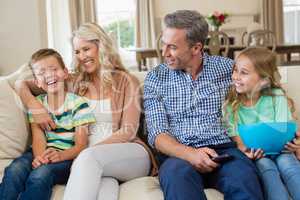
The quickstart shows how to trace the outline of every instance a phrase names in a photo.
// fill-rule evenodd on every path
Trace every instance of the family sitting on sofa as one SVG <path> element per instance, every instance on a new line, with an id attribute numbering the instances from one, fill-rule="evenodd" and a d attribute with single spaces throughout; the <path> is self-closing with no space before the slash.
<path id="1" fill-rule="evenodd" d="M 276 56 L 268 49 L 254 47 L 243 50 L 235 60 L 218 56 L 211 56 L 203 52 L 203 46 L 208 34 L 208 25 L 204 17 L 195 11 L 180 10 L 165 16 L 164 20 L 165 26 L 162 36 L 162 47 L 165 63 L 159 65 L 147 74 L 144 84 L 144 106 L 149 145 L 156 150 L 156 157 L 160 164 L 158 172 L 152 152 L 144 142 L 136 135 L 139 125 L 141 110 L 141 92 L 138 80 L 125 69 L 111 40 L 101 27 L 92 23 L 83 24 L 73 33 L 74 65 L 75 73 L 69 74 L 59 53 L 52 49 L 41 49 L 33 54 L 29 63 L 34 75 L 34 80 L 17 81 L 15 88 L 28 110 L 28 119 L 31 124 L 32 144 L 24 154 L 14 160 L 5 170 L 0 189 L 0 199 L 6 200 L 27 199 L 50 199 L 53 185 L 58 184 L 67 184 L 64 196 L 64 200 L 75 200 L 118 199 L 119 189 L 119 182 L 158 173 L 160 185 L 166 200 L 193 200 L 206 199 L 204 188 L 215 188 L 224 194 L 224 199 L 231 200 L 290 199 L 300 199 L 300 192 L 297 188 L 300 184 L 300 132 L 297 131 L 294 139 L 286 144 L 284 151 L 269 155 L 261 149 L 247 148 L 239 134 L 239 126 L 269 122 L 291 122 L 296 120 L 293 103 L 279 83 L 279 74 L 276 64 Z"/>

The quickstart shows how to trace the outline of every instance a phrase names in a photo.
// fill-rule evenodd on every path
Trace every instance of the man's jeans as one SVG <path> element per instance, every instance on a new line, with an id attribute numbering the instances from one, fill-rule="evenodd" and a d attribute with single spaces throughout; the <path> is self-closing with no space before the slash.
<path id="1" fill-rule="evenodd" d="M 159 171 L 159 179 L 164 194 L 165 200 L 207 200 L 203 189 L 206 187 L 211 187 L 216 189 L 223 193 L 225 200 L 262 200 L 263 198 L 259 181 L 254 163 L 235 147 L 223 148 L 215 149 L 219 155 L 226 153 L 235 157 L 233 160 L 223 163 L 216 169 L 210 173 L 203 174 L 198 171 L 187 161 L 173 157 L 165 157 Z"/>
<path id="2" fill-rule="evenodd" d="M 31 151 L 27 151 L 21 156 L 15 159 L 9 166 L 5 168 L 4 175 L 2 182 L 0 186 L 0 200 L 14 200 L 18 199 L 23 200 L 31 200 L 35 199 L 44 200 L 49 200 L 51 196 L 52 191 L 52 187 L 56 184 L 65 184 L 67 181 L 72 163 L 72 161 L 66 161 L 50 164 L 43 165 L 35 169 L 32 169 L 33 156 Z"/>
<path id="3" fill-rule="evenodd" d="M 283 153 L 278 156 L 272 157 L 265 157 L 260 159 L 256 161 L 256 165 L 259 171 L 259 173 L 263 182 L 264 188 L 264 192 L 267 200 L 289 200 L 289 193 L 293 200 L 300 200 L 300 192 L 299 188 L 300 184 L 300 163 L 297 159 L 293 153 Z"/>

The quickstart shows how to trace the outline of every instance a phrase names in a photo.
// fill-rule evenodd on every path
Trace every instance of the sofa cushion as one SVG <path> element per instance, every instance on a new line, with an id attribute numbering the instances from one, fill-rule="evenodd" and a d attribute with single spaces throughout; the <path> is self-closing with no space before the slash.
<path id="1" fill-rule="evenodd" d="M 0 182 L 3 182 L 1 181 L 3 176 L 3 175 L 5 167 L 9 165 L 12 161 L 12 159 L 0 159 Z"/>
<path id="2" fill-rule="evenodd" d="M 163 194 L 160 188 L 159 181 L 157 177 L 142 177 L 123 183 L 120 187 L 119 200 L 142 200 L 140 199 L 147 200 L 162 200 L 164 199 Z M 208 200 L 223 200 L 223 194 L 214 189 L 205 189 L 205 193 Z"/>
<path id="3" fill-rule="evenodd" d="M 17 157 L 21 155 L 26 149 L 29 136 L 29 130 L 28 125 L 26 121 L 26 117 L 23 111 L 24 110 L 21 102 L 19 98 L 6 80 L 2 79 L 0 81 L 0 131 L 0 159 L 12 159 Z"/>
<path id="4" fill-rule="evenodd" d="M 62 200 L 63 198 L 65 187 L 65 185 L 55 185 L 52 190 L 52 193 L 51 200 Z"/>
<path id="5" fill-rule="evenodd" d="M 24 80 L 33 79 L 33 75 L 32 71 L 27 63 L 26 63 L 22 65 L 18 68 L 18 70 L 7 76 L 5 78 L 11 86 L 13 89 L 15 84 L 15 83 L 20 80 Z"/>
<path id="6" fill-rule="evenodd" d="M 281 83 L 283 87 L 286 91 L 288 96 L 293 100 L 295 108 L 296 108 L 296 116 L 298 119 L 298 129 L 300 126 L 300 99 L 299 84 L 300 66 L 288 66 L 284 67 L 279 67 L 279 71 L 281 76 Z"/>

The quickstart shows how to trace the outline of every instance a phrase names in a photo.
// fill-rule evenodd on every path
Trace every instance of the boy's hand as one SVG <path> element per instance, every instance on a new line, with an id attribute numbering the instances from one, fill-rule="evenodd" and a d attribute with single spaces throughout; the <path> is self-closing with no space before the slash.
<path id="1" fill-rule="evenodd" d="M 243 151 L 246 156 L 250 159 L 252 160 L 256 160 L 261 158 L 264 157 L 264 153 L 262 149 L 260 149 L 254 150 L 253 148 L 249 149 L 248 148 Z"/>
<path id="2" fill-rule="evenodd" d="M 43 153 L 43 157 L 49 160 L 50 163 L 54 163 L 63 161 L 62 152 L 53 148 L 49 148 Z"/>
<path id="3" fill-rule="evenodd" d="M 41 165 L 49 163 L 49 160 L 41 156 L 36 156 L 38 157 L 35 157 L 32 163 L 32 164 L 33 169 L 35 169 L 41 166 Z"/>

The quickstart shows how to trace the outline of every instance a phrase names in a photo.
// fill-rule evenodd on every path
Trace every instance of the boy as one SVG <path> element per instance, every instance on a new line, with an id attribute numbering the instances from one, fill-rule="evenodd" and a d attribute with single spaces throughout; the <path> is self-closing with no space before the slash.
<path id="1" fill-rule="evenodd" d="M 29 122 L 31 123 L 32 137 L 32 148 L 16 159 L 5 169 L 3 180 L 0 187 L 0 199 L 10 200 L 23 199 L 46 199 L 50 199 L 52 191 L 52 187 L 56 184 L 66 184 L 73 159 L 87 146 L 87 137 L 88 132 L 87 125 L 96 121 L 92 113 L 88 113 L 88 104 L 83 98 L 71 93 L 67 93 L 65 89 L 65 80 L 69 77 L 61 56 L 54 49 L 41 49 L 32 55 L 30 63 L 35 79 L 36 85 L 44 90 L 48 93 L 40 95 L 36 98 L 47 108 L 55 123 L 56 128 L 43 131 L 34 121 L 29 111 Z"/>

